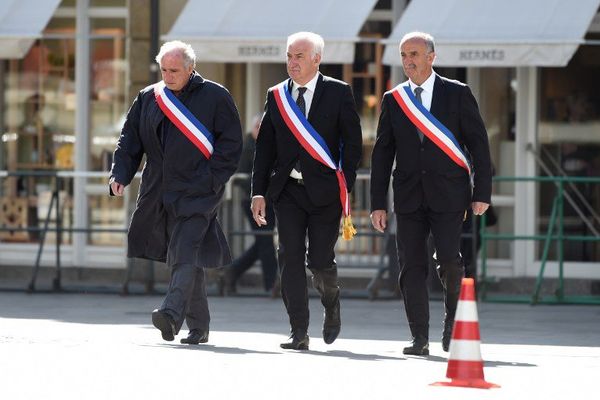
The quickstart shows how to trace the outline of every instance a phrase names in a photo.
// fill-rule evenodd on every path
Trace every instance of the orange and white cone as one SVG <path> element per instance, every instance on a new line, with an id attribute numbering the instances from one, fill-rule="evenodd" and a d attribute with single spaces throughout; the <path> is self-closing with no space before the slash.
<path id="1" fill-rule="evenodd" d="M 483 370 L 483 362 L 480 350 L 481 343 L 476 301 L 475 300 L 474 279 L 465 277 L 462 281 L 460 295 L 458 303 L 449 351 L 450 351 L 446 376 L 452 381 L 448 382 L 436 382 L 431 385 L 437 386 L 452 386 L 482 388 L 486 389 L 500 387 L 498 385 L 485 381 Z"/>

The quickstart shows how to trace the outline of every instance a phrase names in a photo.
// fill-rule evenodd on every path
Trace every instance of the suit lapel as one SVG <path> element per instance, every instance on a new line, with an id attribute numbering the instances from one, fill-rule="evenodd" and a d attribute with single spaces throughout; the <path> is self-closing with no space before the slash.
<path id="1" fill-rule="evenodd" d="M 430 111 L 437 119 L 443 114 L 444 110 L 444 106 L 443 102 L 445 89 L 444 84 L 441 78 L 436 74 L 434 85 L 432 100 Z"/>
<path id="2" fill-rule="evenodd" d="M 323 75 L 319 72 L 318 71 L 318 76 L 317 83 L 315 89 L 315 91 L 308 114 L 308 119 L 310 123 L 312 117 L 315 115 L 318 104 L 324 88 Z"/>
<path id="3" fill-rule="evenodd" d="M 281 118 L 281 123 L 284 125 L 286 130 L 290 133 L 290 137 L 291 141 L 298 150 L 299 152 L 302 147 L 289 128 L 286 124 L 280 111 L 278 109 L 278 113 L 282 119 Z M 292 95 L 293 85 L 293 81 L 290 77 L 287 80 L 287 88 L 290 94 L 290 96 Z"/>

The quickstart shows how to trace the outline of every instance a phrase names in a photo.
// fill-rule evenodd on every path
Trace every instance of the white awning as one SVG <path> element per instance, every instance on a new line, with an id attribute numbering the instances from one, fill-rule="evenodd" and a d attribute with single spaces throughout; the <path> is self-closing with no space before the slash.
<path id="1" fill-rule="evenodd" d="M 435 65 L 446 66 L 484 67 L 489 66 L 499 67 L 534 66 L 565 66 L 583 41 L 586 32 L 599 7 L 600 0 L 579 0 L 575 1 L 553 0 L 412 0 L 401 17 L 390 36 L 385 50 L 383 62 L 389 65 L 401 65 L 398 46 L 403 35 L 412 31 L 424 31 L 433 35 L 436 43 L 436 58 Z"/>
<path id="2" fill-rule="evenodd" d="M 162 37 L 163 40 L 180 40 L 192 44 L 199 62 L 284 62 L 286 55 L 286 44 L 287 36 L 298 31 L 310 31 L 320 34 L 325 40 L 323 63 L 352 63 L 354 59 L 354 44 L 358 39 L 358 33 L 374 6 L 376 0 L 304 0 L 296 1 L 272 0 L 189 0 L 170 32 Z"/>
<path id="3" fill-rule="evenodd" d="M 30 48 L 36 39 L 41 37 L 42 32 L 48 23 L 61 0 L 46 0 L 42 1 L 30 0 L 0 0 L 0 59 L 6 59 L 23 58 Z"/>

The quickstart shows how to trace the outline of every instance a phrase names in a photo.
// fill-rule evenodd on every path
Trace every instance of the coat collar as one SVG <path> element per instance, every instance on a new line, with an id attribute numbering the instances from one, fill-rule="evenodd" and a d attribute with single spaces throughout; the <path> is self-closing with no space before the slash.
<path id="1" fill-rule="evenodd" d="M 205 80 L 198 72 L 194 70 L 190 79 L 189 83 L 184 87 L 184 91 L 192 91 L 199 87 L 200 86 L 205 82 Z"/>

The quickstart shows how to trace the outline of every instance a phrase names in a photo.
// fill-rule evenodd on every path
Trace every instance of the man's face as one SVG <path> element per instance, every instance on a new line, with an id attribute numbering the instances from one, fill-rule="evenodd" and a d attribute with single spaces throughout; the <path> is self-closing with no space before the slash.
<path id="1" fill-rule="evenodd" d="M 321 59 L 321 56 L 317 54 L 313 57 L 312 56 L 313 45 L 310 41 L 301 39 L 289 44 L 287 51 L 287 70 L 289 75 L 294 81 L 300 85 L 303 85 L 307 83 L 314 77 L 318 70 Z"/>
<path id="2" fill-rule="evenodd" d="M 192 65 L 186 67 L 181 53 L 177 51 L 173 51 L 164 55 L 160 63 L 161 72 L 162 78 L 169 90 L 176 91 L 180 91 L 187 83 L 191 74 L 193 69 Z"/>
<path id="3" fill-rule="evenodd" d="M 428 52 L 426 42 L 422 39 L 418 38 L 414 38 L 408 40 L 402 44 L 400 51 L 404 71 L 414 84 L 420 85 L 429 77 L 432 71 L 432 67 L 435 56 L 434 52 Z"/>

